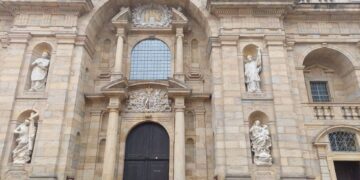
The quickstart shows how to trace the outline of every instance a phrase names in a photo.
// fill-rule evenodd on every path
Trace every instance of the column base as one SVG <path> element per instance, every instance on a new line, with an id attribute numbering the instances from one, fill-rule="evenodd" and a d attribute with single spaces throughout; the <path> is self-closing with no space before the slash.
<path id="1" fill-rule="evenodd" d="M 185 75 L 183 74 L 175 74 L 173 75 L 174 79 L 178 80 L 182 82 L 185 82 Z"/>

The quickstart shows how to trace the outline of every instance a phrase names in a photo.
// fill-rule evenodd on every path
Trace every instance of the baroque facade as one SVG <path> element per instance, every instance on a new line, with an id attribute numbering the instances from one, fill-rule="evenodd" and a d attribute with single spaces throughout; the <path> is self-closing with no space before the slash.
<path id="1" fill-rule="evenodd" d="M 104 0 L 70 0 L 66 1 L 46 0 L 1 0 L 0 8 L 0 179 L 63 180 L 111 180 L 115 179 L 134 180 L 248 180 L 252 179 L 317 180 L 345 180 L 360 179 L 360 60 L 360 0 Z"/>

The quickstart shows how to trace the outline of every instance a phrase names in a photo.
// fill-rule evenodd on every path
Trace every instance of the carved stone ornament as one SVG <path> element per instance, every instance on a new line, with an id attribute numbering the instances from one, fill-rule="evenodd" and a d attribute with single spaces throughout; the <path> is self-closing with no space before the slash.
<path id="1" fill-rule="evenodd" d="M 35 125 L 35 119 L 40 115 L 36 112 L 32 112 L 29 118 L 25 119 L 25 121 L 19 125 L 18 125 L 14 131 L 14 134 L 16 138 L 16 146 L 12 152 L 13 159 L 13 163 L 16 164 L 24 164 L 30 161 L 33 148 L 36 131 L 37 129 Z"/>
<path id="2" fill-rule="evenodd" d="M 169 26 L 172 20 L 172 13 L 171 9 L 164 5 L 148 4 L 149 5 L 145 5 L 137 7 L 133 10 L 132 15 L 132 21 L 135 27 L 165 27 Z"/>
<path id="3" fill-rule="evenodd" d="M 254 124 L 251 126 L 250 130 L 251 150 L 253 151 L 254 155 L 254 163 L 257 165 L 271 165 L 272 163 L 272 157 L 270 151 L 270 149 L 272 145 L 270 135 L 270 133 L 267 125 L 262 125 L 259 120 L 256 120 Z"/>
<path id="4" fill-rule="evenodd" d="M 169 112 L 171 111 L 170 100 L 168 99 L 168 95 L 166 91 L 161 89 L 145 88 L 147 89 L 142 89 L 136 90 L 129 92 L 129 99 L 127 103 L 126 111 L 129 112 Z"/>

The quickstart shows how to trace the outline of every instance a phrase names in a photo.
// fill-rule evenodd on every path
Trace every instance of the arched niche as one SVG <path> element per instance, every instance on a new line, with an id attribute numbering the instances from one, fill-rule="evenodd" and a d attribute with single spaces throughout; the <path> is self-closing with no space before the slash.
<path id="1" fill-rule="evenodd" d="M 195 140 L 192 138 L 187 138 L 186 141 L 185 145 L 185 149 L 186 167 L 186 175 L 187 179 L 193 179 L 193 178 L 195 175 L 195 168 L 196 170 L 195 161 L 196 155 Z"/>
<path id="2" fill-rule="evenodd" d="M 111 50 L 112 46 L 112 43 L 110 39 L 108 38 L 107 38 L 102 41 L 102 51 L 101 55 L 100 68 L 104 71 L 109 69 L 106 69 L 110 66 L 109 63 L 110 63 L 110 59 L 112 58 Z"/>
<path id="3" fill-rule="evenodd" d="M 305 58 L 303 62 L 304 70 L 303 72 L 309 99 L 310 102 L 347 102 L 356 101 L 360 98 L 358 92 L 360 91 L 353 64 L 343 53 L 333 49 L 324 47 L 311 51 Z M 316 89 L 323 89 L 321 92 Z"/>
<path id="4" fill-rule="evenodd" d="M 18 135 L 15 135 L 14 132 L 17 128 L 25 123 L 25 119 L 29 121 L 28 129 L 29 133 L 29 137 L 33 136 L 32 143 L 33 144 L 28 144 L 28 148 L 30 145 L 31 147 L 30 161 L 26 163 L 31 163 L 31 162 L 33 155 L 36 139 L 37 134 L 39 117 L 39 112 L 36 110 L 32 109 L 28 109 L 19 114 L 19 115 L 17 118 L 16 127 L 11 133 L 13 134 L 13 138 L 11 146 L 12 151 L 10 154 L 9 162 L 13 162 L 14 161 L 13 156 L 13 151 L 16 149 L 17 145 L 16 139 L 18 138 Z M 28 138 L 29 140 L 31 139 L 29 138 Z"/>
<path id="5" fill-rule="evenodd" d="M 97 155 L 96 162 L 99 163 L 103 163 L 104 159 L 104 155 L 105 149 L 106 139 L 101 139 L 99 142 L 98 150 Z"/>
<path id="6" fill-rule="evenodd" d="M 246 45 L 243 49 L 242 53 L 245 58 L 250 55 L 255 58 L 257 55 L 257 50 L 259 47 L 253 44 L 248 44 L 250 45 Z"/>
<path id="7" fill-rule="evenodd" d="M 269 119 L 267 115 L 263 112 L 259 111 L 254 111 L 256 112 L 251 113 L 249 117 L 249 134 L 251 153 L 252 159 L 254 164 L 258 166 L 263 166 L 261 165 L 269 166 L 273 164 L 272 154 L 274 153 L 273 150 L 273 143 L 272 136 L 271 132 L 275 132 L 270 130 L 274 128 L 270 127 L 269 126 Z"/>
<path id="8" fill-rule="evenodd" d="M 199 63 L 200 58 L 199 45 L 199 41 L 196 39 L 192 39 L 191 42 L 191 62 L 197 64 Z"/>
<path id="9" fill-rule="evenodd" d="M 101 123 L 100 128 L 100 132 L 106 132 L 108 124 L 109 114 L 108 112 L 104 112 L 103 114 L 102 112 Z"/>
<path id="10" fill-rule="evenodd" d="M 77 132 L 75 137 L 73 151 L 72 156 L 73 154 L 72 161 L 72 169 L 76 170 L 75 171 L 79 168 L 80 161 L 81 157 L 80 159 L 81 143 L 81 136 L 80 132 Z"/>
<path id="11" fill-rule="evenodd" d="M 265 90 L 264 83 L 264 75 L 263 71 L 264 65 L 262 57 L 261 50 L 257 45 L 252 44 L 248 44 L 243 48 L 242 52 L 243 58 L 242 56 L 244 70 L 243 68 L 244 76 L 244 82 L 246 87 L 246 91 L 249 93 L 261 93 Z"/>
<path id="12" fill-rule="evenodd" d="M 185 111 L 185 129 L 188 131 L 194 131 L 196 127 L 195 123 L 195 119 L 194 112 L 192 111 Z"/>
<path id="13" fill-rule="evenodd" d="M 252 126 L 256 120 L 258 120 L 262 123 L 260 124 L 268 124 L 269 122 L 269 118 L 264 112 L 260 111 L 256 111 L 252 112 L 249 116 L 248 121 L 249 119 L 249 126 Z"/>
<path id="14" fill-rule="evenodd" d="M 44 52 L 45 52 L 49 55 L 47 57 L 50 61 L 49 65 L 47 66 L 47 70 L 45 80 L 45 87 L 46 85 L 49 73 L 48 72 L 51 62 L 51 58 L 53 50 L 52 46 L 48 43 L 44 42 L 41 43 L 40 43 L 35 46 L 34 47 L 31 52 L 31 56 L 30 61 L 27 78 L 25 85 L 25 90 L 30 90 L 32 84 L 31 79 L 32 71 L 33 73 L 34 64 L 33 64 L 36 59 L 41 58 Z M 41 90 L 42 91 L 45 89 Z"/>
<path id="15" fill-rule="evenodd" d="M 97 143 L 99 143 L 96 156 L 95 174 L 95 178 L 93 179 L 100 180 L 102 176 L 103 163 L 104 161 L 104 156 L 106 143 L 106 139 L 104 138 L 103 138 Z"/>

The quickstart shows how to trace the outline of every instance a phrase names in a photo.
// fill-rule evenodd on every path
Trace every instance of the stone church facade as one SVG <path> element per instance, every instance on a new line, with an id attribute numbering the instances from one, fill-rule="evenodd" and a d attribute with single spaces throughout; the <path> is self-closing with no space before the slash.
<path id="1" fill-rule="evenodd" d="M 63 180 L 116 180 L 248 180 L 252 179 L 287 180 L 327 180 L 358 179 L 360 166 L 360 0 L 123 0 L 70 0 L 66 1 L 46 0 L 1 0 L 0 8 L 0 179 Z"/>

